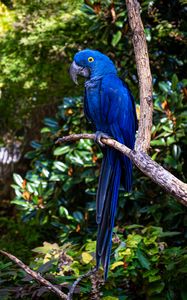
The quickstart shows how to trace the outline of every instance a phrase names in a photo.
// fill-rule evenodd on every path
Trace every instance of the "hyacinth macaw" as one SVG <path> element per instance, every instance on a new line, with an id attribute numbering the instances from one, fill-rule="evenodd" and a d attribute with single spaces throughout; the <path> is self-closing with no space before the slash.
<path id="1" fill-rule="evenodd" d="M 135 134 L 137 127 L 137 122 L 135 105 L 134 100 L 129 90 L 125 84 L 117 75 L 116 69 L 112 61 L 105 55 L 98 51 L 87 49 L 76 53 L 70 68 L 70 75 L 73 81 L 77 84 L 77 76 L 80 75 L 86 78 L 85 85 L 84 110 L 86 117 L 92 124 L 96 131 L 96 141 L 101 147 L 103 154 L 103 158 L 102 162 L 96 199 L 96 221 L 98 225 L 98 230 L 96 252 L 97 269 L 101 260 L 104 270 L 104 277 L 106 280 L 108 271 L 112 241 L 112 236 L 118 198 L 118 193 L 121 182 L 128 193 L 131 189 L 132 183 L 132 164 L 128 157 L 113 149 L 107 146 L 104 146 L 101 140 L 103 136 L 104 138 L 112 137 L 121 143 L 132 149 L 134 148 L 135 138 Z"/>

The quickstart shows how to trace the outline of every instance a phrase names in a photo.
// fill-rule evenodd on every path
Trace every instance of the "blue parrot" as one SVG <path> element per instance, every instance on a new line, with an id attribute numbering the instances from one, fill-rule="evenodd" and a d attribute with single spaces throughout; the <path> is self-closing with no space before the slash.
<path id="1" fill-rule="evenodd" d="M 132 149 L 134 148 L 135 139 L 135 135 L 137 128 L 137 120 L 134 100 L 127 86 L 117 75 L 117 71 L 112 61 L 107 56 L 96 50 L 85 49 L 75 54 L 74 59 L 70 67 L 70 75 L 73 81 L 77 84 L 77 76 L 80 75 L 86 78 L 85 85 L 84 110 L 86 118 L 91 122 L 96 132 L 96 141 L 101 147 L 103 153 L 103 157 L 99 179 L 98 189 L 96 196 L 96 221 L 98 225 L 98 229 L 96 251 L 97 270 L 101 262 L 104 269 L 104 278 L 107 278 L 112 241 L 112 237 L 120 184 L 121 182 L 127 192 L 131 191 L 132 183 L 132 164 L 129 158 L 114 149 L 103 145 L 102 138 L 112 137 L 121 143 Z"/>

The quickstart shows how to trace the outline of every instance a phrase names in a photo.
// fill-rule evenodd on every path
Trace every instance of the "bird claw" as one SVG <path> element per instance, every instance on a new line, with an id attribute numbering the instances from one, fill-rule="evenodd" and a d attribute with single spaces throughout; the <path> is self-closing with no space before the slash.
<path id="1" fill-rule="evenodd" d="M 102 138 L 106 138 L 107 139 L 111 137 L 107 134 L 101 131 L 96 131 L 95 135 L 96 135 L 95 139 L 93 140 L 101 147 L 105 147 L 105 145 L 101 140 Z"/>

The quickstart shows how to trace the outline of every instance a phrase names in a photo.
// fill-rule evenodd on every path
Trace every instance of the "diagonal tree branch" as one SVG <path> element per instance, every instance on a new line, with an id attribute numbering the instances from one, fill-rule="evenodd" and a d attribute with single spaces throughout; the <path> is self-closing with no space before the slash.
<path id="1" fill-rule="evenodd" d="M 176 198 L 177 198 L 179 202 L 186 206 L 187 206 L 187 184 L 183 182 L 177 178 L 169 172 L 156 162 L 152 160 L 150 156 L 149 156 L 144 152 L 140 151 L 132 150 L 124 145 L 111 138 L 106 139 L 102 137 L 102 142 L 107 145 L 114 148 L 129 157 L 134 163 L 142 172 L 165 190 Z M 80 139 L 91 139 L 95 140 L 96 136 L 95 134 L 90 134 L 84 133 L 86 134 L 74 134 L 60 138 L 55 142 L 57 143 L 73 141 L 76 141 Z"/>
<path id="2" fill-rule="evenodd" d="M 151 135 L 152 121 L 153 104 L 152 99 L 152 79 L 149 61 L 149 57 L 148 52 L 144 29 L 140 14 L 140 3 L 136 0 L 126 0 L 126 3 L 128 14 L 129 23 L 133 34 L 132 38 L 134 49 L 136 63 L 139 80 L 140 109 L 140 116 L 138 134 L 135 145 L 135 149 L 142 151 L 147 152 L 150 146 Z"/>
<path id="3" fill-rule="evenodd" d="M 58 296 L 59 296 L 60 299 L 67 299 L 67 295 L 64 293 L 58 288 L 51 283 L 40 275 L 40 274 L 32 270 L 20 260 L 18 258 L 11 254 L 2 250 L 0 250 L 0 253 L 6 256 L 11 260 L 15 262 L 20 267 L 28 274 L 34 279 L 40 283 L 42 285 L 46 286 L 47 288 Z"/>

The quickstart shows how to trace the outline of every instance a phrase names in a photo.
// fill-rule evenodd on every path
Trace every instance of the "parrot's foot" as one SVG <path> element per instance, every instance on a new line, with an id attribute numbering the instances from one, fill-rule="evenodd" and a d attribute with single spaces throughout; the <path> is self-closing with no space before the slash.
<path id="1" fill-rule="evenodd" d="M 100 147 L 105 147 L 105 145 L 101 140 L 102 138 L 106 138 L 107 139 L 111 137 L 107 134 L 101 131 L 96 131 L 95 136 L 96 134 L 95 141 Z"/>

